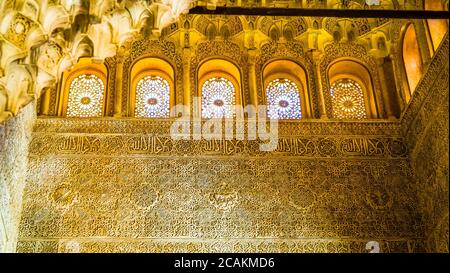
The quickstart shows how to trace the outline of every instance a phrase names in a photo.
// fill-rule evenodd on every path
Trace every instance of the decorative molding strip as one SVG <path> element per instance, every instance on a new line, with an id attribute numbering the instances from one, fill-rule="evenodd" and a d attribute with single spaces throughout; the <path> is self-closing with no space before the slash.
<path id="1" fill-rule="evenodd" d="M 72 133 L 95 134 L 108 133 L 112 134 L 116 133 L 121 134 L 169 134 L 172 125 L 176 119 L 163 119 L 107 118 L 49 118 L 41 117 L 37 119 L 34 129 L 34 133 Z M 401 137 L 400 123 L 396 121 L 374 120 L 359 121 L 313 120 L 305 121 L 283 121 L 278 123 L 278 131 L 280 136 L 297 136 L 320 135 L 359 135 Z M 249 124 L 245 122 L 236 124 L 241 124 L 247 129 Z M 193 127 L 193 122 L 190 122 L 188 126 Z M 206 123 L 203 120 L 202 124 Z"/>
<path id="2" fill-rule="evenodd" d="M 35 134 L 31 145 L 31 155 L 45 156 L 50 155 L 65 155 L 69 154 L 80 155 L 100 155 L 104 156 L 137 155 L 192 156 L 200 155 L 231 156 L 267 157 L 280 156 L 313 157 L 325 158 L 338 157 L 403 158 L 407 157 L 407 148 L 402 138 L 390 137 L 339 137 L 310 136 L 303 138 L 279 138 L 277 149 L 272 152 L 262 152 L 259 148 L 259 143 L 265 143 L 260 140 L 204 140 L 173 140 L 170 136 L 154 135 L 125 135 L 79 134 L 75 135 L 69 134 L 60 134 L 41 133 Z"/>
<path id="3" fill-rule="evenodd" d="M 18 252 L 55 252 L 66 253 L 89 252 L 107 253 L 126 252 L 160 253 L 169 252 L 232 252 L 243 253 L 262 252 L 277 253 L 281 252 L 286 253 L 368 253 L 366 246 L 369 240 L 339 239 L 273 239 L 269 240 L 265 239 L 242 239 L 238 240 L 234 239 L 197 240 L 193 239 L 150 239 L 122 240 L 106 238 L 101 240 L 89 239 L 85 240 L 77 238 L 75 239 L 45 240 L 39 239 L 22 239 L 18 244 Z M 383 239 L 378 239 L 381 253 L 421 252 L 425 252 L 425 245 L 423 241 L 414 239 L 399 239 L 395 240 Z"/>

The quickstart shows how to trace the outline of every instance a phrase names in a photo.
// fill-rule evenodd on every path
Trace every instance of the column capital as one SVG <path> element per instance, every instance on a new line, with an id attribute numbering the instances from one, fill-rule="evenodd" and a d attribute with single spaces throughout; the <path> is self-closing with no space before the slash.
<path id="1" fill-rule="evenodd" d="M 308 54 L 310 54 L 312 59 L 314 63 L 318 65 L 319 64 L 321 60 L 324 55 L 324 53 L 322 51 L 318 50 L 312 50 L 308 52 L 310 53 Z"/>
<path id="2" fill-rule="evenodd" d="M 383 65 L 385 62 L 385 57 L 374 57 L 375 63 L 379 66 Z"/>
<path id="3" fill-rule="evenodd" d="M 182 49 L 182 51 L 183 55 L 188 54 L 188 55 L 192 54 L 193 51 L 192 48 L 188 47 L 186 47 Z"/>
<path id="4" fill-rule="evenodd" d="M 190 60 L 191 58 L 194 54 L 194 50 L 191 48 L 183 48 L 182 51 L 182 61 L 183 65 L 187 65 L 190 64 Z"/>
<path id="5" fill-rule="evenodd" d="M 248 56 L 248 60 L 249 64 L 254 65 L 256 62 L 256 57 L 258 53 L 258 50 L 256 49 L 248 49 L 247 52 Z"/>

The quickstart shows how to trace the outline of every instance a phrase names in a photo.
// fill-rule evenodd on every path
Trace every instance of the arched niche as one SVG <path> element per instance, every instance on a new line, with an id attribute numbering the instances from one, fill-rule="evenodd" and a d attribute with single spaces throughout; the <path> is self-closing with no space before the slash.
<path id="1" fill-rule="evenodd" d="M 308 90 L 308 80 L 307 75 L 304 68 L 300 65 L 292 60 L 284 59 L 270 60 L 263 68 L 262 77 L 263 82 L 264 94 L 266 94 L 266 90 L 271 82 L 277 79 L 287 79 L 295 84 L 298 88 L 299 93 L 300 97 L 300 104 L 301 108 L 302 118 L 311 118 L 312 116 L 311 99 Z M 265 103 L 267 106 L 267 99 L 265 96 Z"/>
<path id="2" fill-rule="evenodd" d="M 402 43 L 402 56 L 403 66 L 405 73 L 407 83 L 404 87 L 405 93 L 404 95 L 406 102 L 409 102 L 410 98 L 417 86 L 423 75 L 424 68 L 422 59 L 419 47 L 415 29 L 414 24 L 411 23 L 406 26 L 404 30 L 403 38 Z"/>
<path id="3" fill-rule="evenodd" d="M 361 88 L 364 102 L 364 106 L 367 116 L 365 117 L 374 119 L 379 118 L 379 114 L 377 102 L 375 97 L 372 77 L 368 69 L 362 64 L 356 60 L 352 59 L 339 59 L 329 65 L 328 70 L 328 74 L 329 86 L 332 87 L 334 83 L 335 83 L 341 80 L 348 80 L 356 82 Z M 338 110 L 332 108 L 332 116 L 335 117 Z M 333 103 L 333 98 L 334 97 L 330 96 L 332 101 Z M 331 92 L 331 89 L 328 91 Z"/>
<path id="4" fill-rule="evenodd" d="M 57 112 L 59 116 L 67 116 L 67 112 L 69 105 L 69 100 L 70 92 L 75 92 L 71 88 L 72 83 L 83 75 L 93 75 L 101 81 L 103 85 L 102 95 L 101 102 L 101 106 L 100 115 L 96 115 L 96 117 L 104 116 L 106 112 L 107 98 L 107 92 L 108 88 L 107 81 L 108 70 L 104 63 L 93 62 L 92 58 L 80 58 L 77 64 L 76 64 L 70 69 L 63 72 L 58 100 L 58 110 Z"/>
<path id="5" fill-rule="evenodd" d="M 241 73 L 238 67 L 233 63 L 225 59 L 212 58 L 201 63 L 197 71 L 197 93 L 198 97 L 202 98 L 202 89 L 206 81 L 207 81 L 213 78 L 223 78 L 231 82 L 234 88 L 235 92 L 235 105 L 242 105 L 242 91 Z M 201 116 L 201 111 L 200 113 L 195 113 Z"/>
<path id="6" fill-rule="evenodd" d="M 448 31 L 448 27 L 449 21 L 444 19 L 426 19 L 426 23 L 428 35 L 428 42 L 431 53 L 433 55 L 440 45 Z M 441 0 L 424 0 L 424 6 L 425 10 L 443 11 L 448 10 L 448 6 Z"/>
<path id="7" fill-rule="evenodd" d="M 139 82 L 148 76 L 155 77 L 160 77 L 168 83 L 169 87 L 169 110 L 175 105 L 175 74 L 173 66 L 170 63 L 163 59 L 154 57 L 143 57 L 145 58 L 138 59 L 132 66 L 130 73 L 130 84 L 129 107 L 130 111 L 129 113 L 131 117 L 136 117 L 136 112 L 137 98 L 136 93 Z"/>

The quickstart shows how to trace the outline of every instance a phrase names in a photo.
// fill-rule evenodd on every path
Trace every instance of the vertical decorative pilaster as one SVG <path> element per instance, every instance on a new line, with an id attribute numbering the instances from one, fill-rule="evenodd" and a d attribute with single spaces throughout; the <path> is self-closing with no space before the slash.
<path id="1" fill-rule="evenodd" d="M 317 50 L 313 50 L 312 53 L 312 58 L 314 66 L 315 74 L 315 80 L 317 84 L 317 94 L 318 102 L 320 117 L 322 119 L 326 119 L 328 118 L 326 110 L 323 86 L 321 79 L 320 62 L 321 56 L 322 58 L 322 54 L 321 52 Z"/>
<path id="2" fill-rule="evenodd" d="M 387 84 L 388 84 L 386 80 L 385 71 L 383 67 L 384 63 L 384 58 L 380 57 L 382 58 L 375 58 L 376 62 L 377 70 L 380 81 L 381 91 L 383 102 L 386 117 L 391 118 L 395 118 L 394 114 L 393 114 L 391 102 L 392 99 L 390 95 L 390 89 Z M 378 113 L 379 117 L 383 118 L 383 113 Z M 372 117 L 375 118 L 377 117 Z"/>
<path id="3" fill-rule="evenodd" d="M 183 103 L 187 108 L 185 109 L 191 109 L 191 85 L 190 78 L 191 64 L 190 60 L 192 55 L 192 50 L 189 48 L 184 48 L 183 51 Z"/>
<path id="4" fill-rule="evenodd" d="M 254 105 L 256 108 L 258 105 L 258 93 L 257 89 L 256 70 L 256 49 L 249 49 L 248 52 L 248 77 L 249 83 L 248 81 L 250 100 L 250 104 Z"/>
<path id="5" fill-rule="evenodd" d="M 122 98 L 123 94 L 122 90 L 123 76 L 123 64 L 124 58 L 123 53 L 119 50 L 116 56 L 116 65 L 115 84 L 114 105 L 114 117 L 121 117 L 123 116 L 122 109 Z"/>

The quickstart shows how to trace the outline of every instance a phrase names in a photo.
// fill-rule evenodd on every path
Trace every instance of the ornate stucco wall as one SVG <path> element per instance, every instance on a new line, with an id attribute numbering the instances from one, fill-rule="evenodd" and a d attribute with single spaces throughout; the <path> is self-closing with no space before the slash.
<path id="1" fill-rule="evenodd" d="M 260 152 L 256 141 L 172 141 L 167 134 L 171 122 L 157 122 L 129 120 L 97 120 L 42 118 L 37 121 L 31 145 L 28 184 L 24 197 L 24 210 L 22 218 L 18 251 L 126 251 L 212 251 L 365 252 L 366 243 L 373 240 L 380 242 L 383 252 L 423 251 L 424 247 L 420 239 L 420 219 L 414 210 L 415 202 L 406 147 L 397 122 L 346 123 L 332 122 L 314 122 L 280 124 L 280 141 L 277 151 L 270 153 Z"/>
<path id="2" fill-rule="evenodd" d="M 23 210 L 17 252 L 62 252 L 199 251 L 330 252 L 364 252 L 367 241 L 379 241 L 382 252 L 403 252 L 446 251 L 448 234 L 446 223 L 448 196 L 447 121 L 448 39 L 433 60 L 410 105 L 400 120 L 355 122 L 309 121 L 298 123 L 280 123 L 280 140 L 277 150 L 269 153 L 260 152 L 256 141 L 172 141 L 168 131 L 174 120 L 91 119 L 39 118 L 35 126 L 30 151 L 29 176 L 23 202 Z"/>
<path id="3" fill-rule="evenodd" d="M 448 65 L 449 44 L 447 35 L 446 41 L 441 46 L 437 55 L 432 61 L 422 82 L 413 97 L 412 101 L 403 118 L 403 127 L 410 152 L 411 165 L 415 175 L 419 204 L 419 208 L 425 224 L 425 229 L 428 251 L 433 252 L 449 252 L 448 242 L 449 230 L 448 224 L 449 188 L 449 153 L 448 138 L 449 134 L 448 91 L 449 82 Z"/>
<path id="4" fill-rule="evenodd" d="M 35 113 L 34 102 L 24 107 L 16 117 L 10 119 L 5 123 L 0 125 L 0 226 L 0 252 L 14 252 L 16 248 L 18 229 L 21 214 L 23 190 L 24 188 L 27 174 L 28 154 L 28 146 L 31 139 L 31 134 L 35 118 Z"/>
<path id="5" fill-rule="evenodd" d="M 178 16 L 181 12 L 151 1 L 77 1 L 71 2 L 9 0 L 0 2 L 0 121 L 15 117 L 0 129 L 1 157 L 0 250 L 26 252 L 161 251 L 364 252 L 367 241 L 379 241 L 383 252 L 448 251 L 448 86 L 448 39 L 433 61 L 427 41 L 425 23 L 420 20 L 349 19 L 323 18 L 296 19 L 245 17 L 210 18 L 206 16 Z M 311 103 L 311 115 L 302 121 L 281 124 L 279 147 L 274 153 L 259 152 L 256 141 L 172 141 L 168 130 L 173 120 L 138 120 L 130 118 L 134 101 L 130 100 L 129 73 L 134 63 L 142 57 L 162 57 L 174 67 L 175 102 L 192 105 L 193 97 L 198 94 L 197 70 L 207 60 L 219 57 L 235 62 L 242 75 L 242 102 L 256 105 L 264 103 L 263 69 L 268 62 L 277 58 L 293 60 L 304 66 Z M 353 58 L 366 65 L 372 77 L 378 117 L 388 119 L 351 122 L 330 121 L 329 65 L 342 58 Z M 89 57 L 94 63 L 104 62 L 108 69 L 105 119 L 70 119 L 53 117 L 62 114 L 63 102 L 60 74 L 68 70 L 82 57 Z M 431 64 L 405 112 L 409 100 L 402 56 L 402 29 L 412 22 L 416 26 L 420 53 L 425 65 Z M 35 109 L 29 102 L 36 100 L 40 116 L 34 128 L 30 150 L 28 146 Z M 395 9 L 408 9 L 422 6 L 422 1 L 408 1 Z M 315 1 L 307 1 L 313 8 Z"/>

